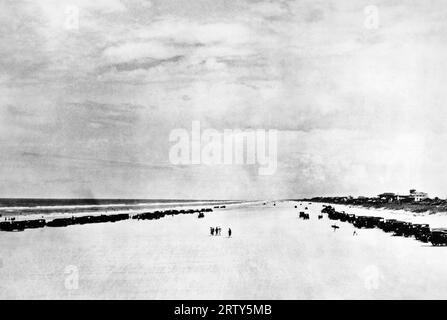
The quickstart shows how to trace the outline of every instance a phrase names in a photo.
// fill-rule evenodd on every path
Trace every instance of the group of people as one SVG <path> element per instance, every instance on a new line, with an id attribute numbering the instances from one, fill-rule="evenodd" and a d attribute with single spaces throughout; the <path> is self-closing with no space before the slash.
<path id="1" fill-rule="evenodd" d="M 219 227 L 210 227 L 210 232 L 211 236 L 220 236 L 221 234 L 221 228 Z M 231 237 L 232 232 L 230 227 L 228 230 L 228 237 Z"/>

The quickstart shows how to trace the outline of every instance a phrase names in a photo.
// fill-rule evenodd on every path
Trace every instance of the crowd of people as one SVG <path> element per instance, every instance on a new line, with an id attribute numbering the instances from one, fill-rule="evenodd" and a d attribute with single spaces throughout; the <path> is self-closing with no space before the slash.
<path id="1" fill-rule="evenodd" d="M 219 227 L 210 227 L 210 232 L 211 236 L 220 236 L 221 234 L 221 228 Z M 231 237 L 232 233 L 232 231 L 230 227 L 228 230 L 228 237 Z"/>

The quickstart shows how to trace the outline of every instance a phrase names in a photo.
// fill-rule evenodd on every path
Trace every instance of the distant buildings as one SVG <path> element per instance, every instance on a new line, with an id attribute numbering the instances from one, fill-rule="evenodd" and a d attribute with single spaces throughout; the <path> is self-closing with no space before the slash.
<path id="1" fill-rule="evenodd" d="M 443 200 L 436 197 L 434 199 L 430 199 L 427 193 L 410 189 L 409 194 L 403 195 L 391 192 L 382 193 L 374 197 L 359 196 L 355 198 L 348 196 L 322 197 L 316 197 L 309 199 L 304 199 L 309 201 L 339 204 L 344 204 L 357 205 L 369 207 L 397 208 L 399 207 L 409 209 L 410 211 L 421 212 L 416 210 L 425 210 L 425 208 L 430 208 L 430 210 L 436 210 L 444 212 L 447 208 L 447 199 Z"/>
<path id="2" fill-rule="evenodd" d="M 379 193 L 378 198 L 385 201 L 390 202 L 394 201 L 398 199 L 398 196 L 394 193 L 389 192 L 385 192 L 385 193 L 380 194 Z"/>
<path id="3" fill-rule="evenodd" d="M 416 202 L 424 200 L 428 198 L 428 194 L 424 192 L 419 192 L 414 189 L 411 189 L 410 192 L 410 197 Z"/>
<path id="4" fill-rule="evenodd" d="M 399 195 L 394 193 L 388 192 L 377 195 L 379 199 L 384 201 L 391 202 L 397 201 L 406 202 L 418 202 L 427 199 L 428 197 L 427 193 L 423 192 L 416 191 L 415 189 L 411 189 L 409 195 Z"/>

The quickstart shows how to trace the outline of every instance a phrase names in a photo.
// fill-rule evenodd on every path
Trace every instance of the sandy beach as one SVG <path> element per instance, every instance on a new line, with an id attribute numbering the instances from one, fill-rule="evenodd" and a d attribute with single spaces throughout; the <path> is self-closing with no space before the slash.
<path id="1" fill-rule="evenodd" d="M 121 222 L 71 226 L 63 228 L 46 228 L 10 233 L 0 231 L 0 298 L 5 299 L 104 299 L 375 299 L 427 299 L 447 297 L 447 261 L 444 257 L 445 249 L 402 237 L 394 237 L 379 230 L 357 230 L 358 236 L 353 236 L 353 225 L 337 222 L 340 227 L 336 232 L 330 227 L 335 221 L 316 219 L 322 204 L 309 204 L 310 220 L 299 220 L 295 202 L 283 202 L 276 205 L 249 205 L 217 210 L 198 220 L 197 215 L 182 215 L 150 221 L 125 220 Z M 210 236 L 210 226 L 221 226 L 222 236 Z M 76 286 L 67 285 L 73 275 L 77 277 Z M 228 226 L 234 232 L 230 239 L 227 235 Z"/>

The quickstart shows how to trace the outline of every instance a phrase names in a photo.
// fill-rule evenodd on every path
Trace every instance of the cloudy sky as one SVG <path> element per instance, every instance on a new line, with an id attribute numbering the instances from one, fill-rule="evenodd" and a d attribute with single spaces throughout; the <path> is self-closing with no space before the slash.
<path id="1" fill-rule="evenodd" d="M 0 9 L 0 197 L 240 198 L 284 198 L 317 195 L 373 195 L 383 191 L 405 192 L 412 187 L 447 198 L 447 124 L 447 4 L 444 0 L 428 1 L 398 0 L 277 1 L 221 0 L 1 0 Z M 278 167 L 274 175 L 260 177 L 256 167 L 245 165 L 208 166 L 204 165 L 176 166 L 169 162 L 169 133 L 176 128 L 190 128 L 192 120 L 200 120 L 202 127 L 218 129 L 278 129 Z"/>

